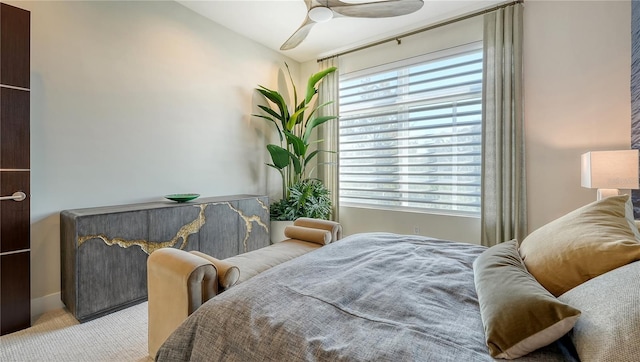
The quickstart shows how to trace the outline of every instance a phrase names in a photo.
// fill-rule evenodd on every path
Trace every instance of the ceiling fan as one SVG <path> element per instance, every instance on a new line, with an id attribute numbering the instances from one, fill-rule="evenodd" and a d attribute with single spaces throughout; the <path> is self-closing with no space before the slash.
<path id="1" fill-rule="evenodd" d="M 424 4 L 423 0 L 390 0 L 360 3 L 349 3 L 338 0 L 305 0 L 307 8 L 307 13 L 305 19 L 298 29 L 281 45 L 280 50 L 287 50 L 292 49 L 299 45 L 307 36 L 313 26 L 317 23 L 325 22 L 338 17 L 381 18 L 399 16 L 412 13 L 420 9 Z"/>

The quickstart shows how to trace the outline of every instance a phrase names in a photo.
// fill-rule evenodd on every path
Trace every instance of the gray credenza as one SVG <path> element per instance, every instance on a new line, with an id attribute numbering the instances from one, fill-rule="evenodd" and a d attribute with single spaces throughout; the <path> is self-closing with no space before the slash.
<path id="1" fill-rule="evenodd" d="M 159 248 L 170 247 L 186 250 L 197 250 L 221 259 L 269 245 L 269 221 L 268 200 L 267 196 L 243 195 L 203 198 L 184 203 L 165 201 L 127 205 L 67 210 L 60 212 L 61 229 L 61 287 L 62 301 L 79 321 L 84 322 L 144 301 L 147 297 L 146 263 L 148 255 Z"/>

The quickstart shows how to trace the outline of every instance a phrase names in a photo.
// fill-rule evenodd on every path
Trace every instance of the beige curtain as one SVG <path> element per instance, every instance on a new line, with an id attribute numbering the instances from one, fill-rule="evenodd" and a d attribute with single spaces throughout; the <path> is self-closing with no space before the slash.
<path id="1" fill-rule="evenodd" d="M 517 3 L 484 15 L 484 70 L 483 93 L 482 201 L 481 222 L 481 244 L 489 246 L 514 239 L 522 240 L 526 235 L 526 217 L 525 156 L 522 87 L 522 62 L 523 4 Z"/>
<path id="2" fill-rule="evenodd" d="M 339 131 L 338 120 L 332 120 L 322 125 L 318 128 L 318 139 L 323 140 L 320 144 L 318 148 L 332 152 L 322 152 L 318 154 L 318 178 L 322 180 L 329 190 L 331 194 L 331 199 L 333 207 L 332 220 L 339 221 L 339 194 L 338 163 Z M 329 101 L 333 101 L 333 103 L 320 109 L 320 115 L 339 115 L 339 109 L 338 97 L 339 87 L 338 76 L 339 68 L 338 71 L 331 73 L 324 78 L 319 87 L 318 105 Z M 338 67 L 338 56 L 327 59 L 318 62 L 320 70 L 334 66 Z"/>

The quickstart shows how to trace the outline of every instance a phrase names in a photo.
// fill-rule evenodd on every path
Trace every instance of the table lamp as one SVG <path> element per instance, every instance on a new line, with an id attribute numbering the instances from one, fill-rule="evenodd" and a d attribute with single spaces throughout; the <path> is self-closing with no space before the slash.
<path id="1" fill-rule="evenodd" d="M 637 149 L 632 150 L 598 151 L 587 152 L 581 156 L 581 186 L 587 188 L 597 188 L 597 200 L 620 194 L 618 189 L 639 189 L 639 154 Z"/>

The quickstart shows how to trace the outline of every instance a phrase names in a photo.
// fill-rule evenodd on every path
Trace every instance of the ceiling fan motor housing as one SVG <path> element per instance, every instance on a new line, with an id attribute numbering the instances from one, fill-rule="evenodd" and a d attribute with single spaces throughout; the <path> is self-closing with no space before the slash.
<path id="1" fill-rule="evenodd" d="M 328 21 L 332 19 L 333 17 L 333 11 L 327 7 L 321 6 L 311 8 L 308 12 L 308 17 L 315 22 L 320 23 Z"/>
<path id="2" fill-rule="evenodd" d="M 399 16 L 409 14 L 419 10 L 424 4 L 424 0 L 388 0 L 352 3 L 339 0 L 305 0 L 308 11 L 304 21 L 300 26 L 280 48 L 282 50 L 288 50 L 296 47 L 306 38 L 314 24 L 326 22 L 336 17 L 378 18 Z"/>

